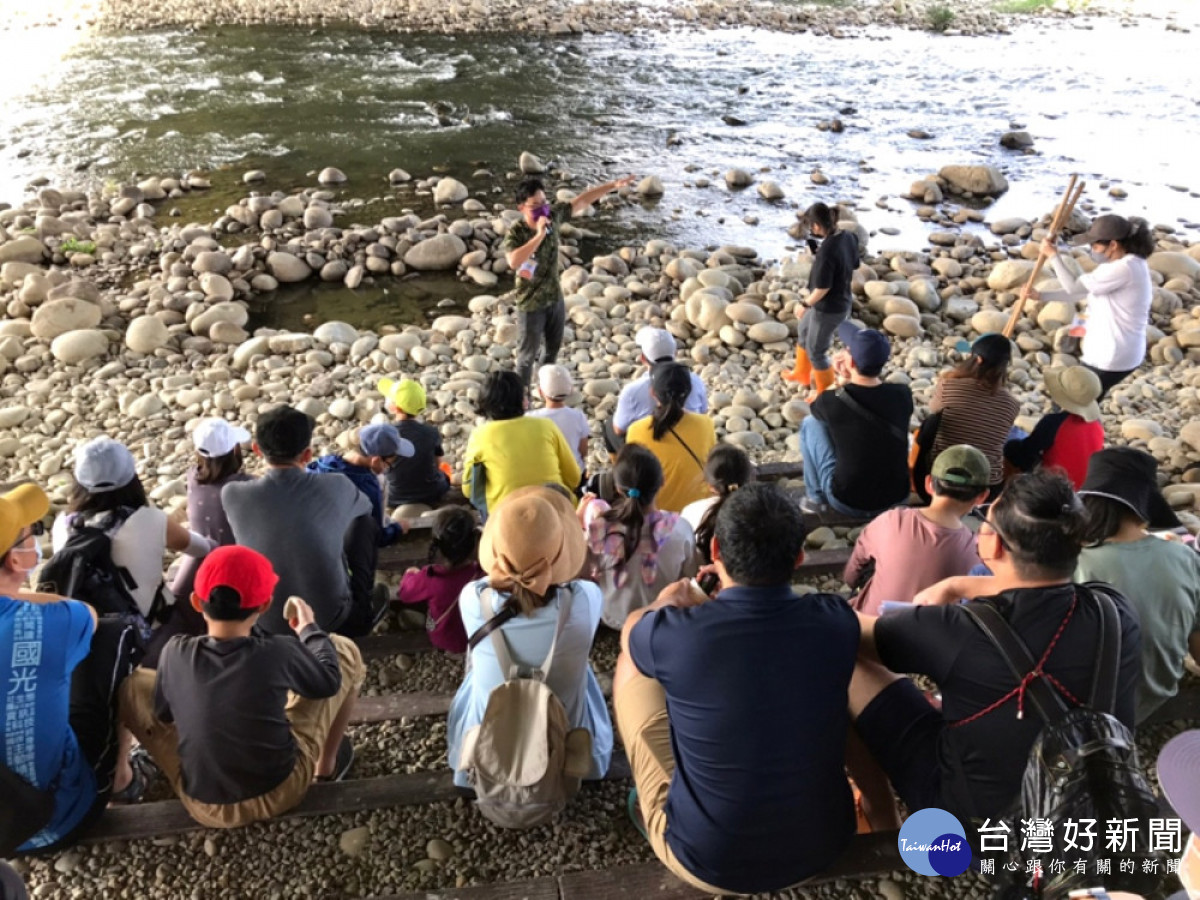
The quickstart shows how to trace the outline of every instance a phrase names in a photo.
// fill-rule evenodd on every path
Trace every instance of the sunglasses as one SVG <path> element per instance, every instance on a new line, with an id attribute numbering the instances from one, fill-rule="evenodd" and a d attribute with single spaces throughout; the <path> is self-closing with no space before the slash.
<path id="1" fill-rule="evenodd" d="M 1003 547 L 1007 550 L 1011 551 L 1011 545 L 993 521 L 989 520 L 988 516 L 994 503 L 987 503 L 976 507 L 971 510 L 968 515 L 979 522 L 981 526 L 986 526 L 991 532 L 995 534 Z"/>

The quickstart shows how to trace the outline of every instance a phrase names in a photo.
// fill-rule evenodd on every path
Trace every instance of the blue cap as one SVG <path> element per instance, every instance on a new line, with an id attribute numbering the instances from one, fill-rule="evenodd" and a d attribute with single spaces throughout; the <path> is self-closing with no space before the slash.
<path id="1" fill-rule="evenodd" d="M 890 357 L 890 343 L 882 333 L 873 329 L 861 328 L 847 319 L 839 325 L 837 331 L 838 337 L 848 348 L 855 367 L 860 374 L 870 377 L 878 375 Z"/>
<path id="2" fill-rule="evenodd" d="M 373 424 L 365 427 L 360 431 L 359 442 L 361 451 L 368 456 L 375 456 L 384 458 L 397 456 L 404 457 L 412 457 L 415 452 L 415 447 L 409 440 L 402 438 L 396 428 L 389 424 Z"/>

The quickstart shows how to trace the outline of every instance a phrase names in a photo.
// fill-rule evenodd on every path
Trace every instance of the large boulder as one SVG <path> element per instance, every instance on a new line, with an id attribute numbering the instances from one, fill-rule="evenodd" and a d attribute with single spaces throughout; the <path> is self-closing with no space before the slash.
<path id="1" fill-rule="evenodd" d="M 313 334 L 317 341 L 327 344 L 353 344 L 358 338 L 358 332 L 354 327 L 345 322 L 335 320 L 324 323 L 316 328 Z"/>
<path id="2" fill-rule="evenodd" d="M 318 204 L 314 204 L 307 207 L 303 216 L 303 223 L 306 229 L 312 230 L 331 227 L 333 224 L 333 216 L 328 208 Z"/>
<path id="3" fill-rule="evenodd" d="M 466 245 L 459 237 L 447 233 L 440 234 L 415 244 L 404 256 L 404 264 L 419 271 L 430 271 L 453 269 L 466 251 Z"/>
<path id="4" fill-rule="evenodd" d="M 537 175 L 545 173 L 546 167 L 544 163 L 535 155 L 527 151 L 520 153 L 518 165 L 521 172 L 528 175 Z"/>
<path id="5" fill-rule="evenodd" d="M 270 273 L 279 283 L 292 283 L 306 280 L 313 272 L 305 261 L 292 254 L 280 251 L 270 253 L 267 259 L 267 266 Z"/>
<path id="6" fill-rule="evenodd" d="M 197 273 L 213 273 L 221 275 L 226 275 L 233 269 L 233 263 L 231 257 L 223 251 L 203 251 L 198 253 L 192 264 L 193 271 Z"/>
<path id="7" fill-rule="evenodd" d="M 987 283 L 988 288 L 994 291 L 1010 291 L 1024 284 L 1028 279 L 1034 268 L 1035 263 L 1025 260 L 1004 260 L 993 267 L 988 276 Z"/>
<path id="8" fill-rule="evenodd" d="M 323 185 L 338 185 L 343 184 L 349 180 L 343 171 L 333 167 L 327 167 L 320 172 L 318 176 L 319 183 Z"/>
<path id="9" fill-rule="evenodd" d="M 142 315 L 132 320 L 126 330 L 125 337 L 126 346 L 137 353 L 148 354 L 152 353 L 166 344 L 170 337 L 169 329 L 163 321 L 156 316 L 150 315 Z"/>
<path id="10" fill-rule="evenodd" d="M 1147 260 L 1148 266 L 1153 270 L 1162 274 L 1167 278 L 1185 276 L 1194 280 L 1200 280 L 1200 261 L 1183 252 L 1163 251 L 1154 253 Z"/>
<path id="11" fill-rule="evenodd" d="M 972 194 L 984 196 L 996 196 L 1008 190 L 1008 181 L 995 167 L 983 165 L 949 165 L 941 168 L 938 175 L 954 189 L 961 193 L 968 192 Z"/>
<path id="12" fill-rule="evenodd" d="M 438 181 L 434 189 L 434 201 L 438 204 L 455 204 L 466 200 L 469 194 L 467 187 L 461 182 L 453 178 L 445 177 Z"/>
<path id="13" fill-rule="evenodd" d="M 47 252 L 45 245 L 35 237 L 25 235 L 8 242 L 0 246 L 0 264 L 12 262 L 41 263 Z"/>
<path id="14" fill-rule="evenodd" d="M 192 319 L 189 327 L 194 335 L 208 335 L 212 326 L 218 322 L 227 322 L 242 327 L 248 322 L 248 310 L 243 304 L 232 302 L 223 302 L 215 304 Z"/>
<path id="15" fill-rule="evenodd" d="M 81 329 L 67 332 L 56 337 L 51 344 L 51 352 L 55 359 L 66 364 L 76 364 L 102 355 L 107 352 L 109 344 L 108 336 L 104 332 L 94 329 Z"/>
<path id="16" fill-rule="evenodd" d="M 65 333 L 81 329 L 94 329 L 99 325 L 102 317 L 100 308 L 95 304 L 75 298 L 67 298 L 48 301 L 37 308 L 34 312 L 31 323 L 31 332 L 35 337 L 45 340 L 53 339 Z"/>
<path id="17" fill-rule="evenodd" d="M 1007 325 L 1009 314 L 1003 311 L 994 309 L 983 309 L 973 315 L 970 320 L 971 328 L 980 334 L 1001 333 Z"/>
<path id="18" fill-rule="evenodd" d="M 766 320 L 750 326 L 747 332 L 749 339 L 762 344 L 766 344 L 785 340 L 789 337 L 790 331 L 787 325 L 773 320 Z"/>

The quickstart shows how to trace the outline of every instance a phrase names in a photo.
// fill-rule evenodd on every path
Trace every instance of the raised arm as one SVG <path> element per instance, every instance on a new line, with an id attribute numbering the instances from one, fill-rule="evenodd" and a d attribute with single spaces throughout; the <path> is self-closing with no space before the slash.
<path id="1" fill-rule="evenodd" d="M 584 211 L 596 201 L 613 191 L 632 184 L 635 176 L 628 175 L 618 179 L 586 189 L 571 201 L 572 214 L 576 215 Z"/>

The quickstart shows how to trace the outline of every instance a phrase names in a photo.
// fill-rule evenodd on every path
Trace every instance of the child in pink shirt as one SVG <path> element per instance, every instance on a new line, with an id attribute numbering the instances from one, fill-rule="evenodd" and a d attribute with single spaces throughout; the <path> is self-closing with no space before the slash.
<path id="1" fill-rule="evenodd" d="M 467 648 L 467 639 L 458 606 L 459 595 L 467 584 L 484 576 L 477 557 L 479 531 L 475 518 L 471 511 L 463 507 L 447 507 L 438 511 L 433 523 L 430 564 L 420 568 L 410 568 L 405 574 L 398 591 L 398 601 L 406 605 L 424 605 L 427 611 L 426 625 L 432 645 L 450 653 L 464 653 Z"/>

